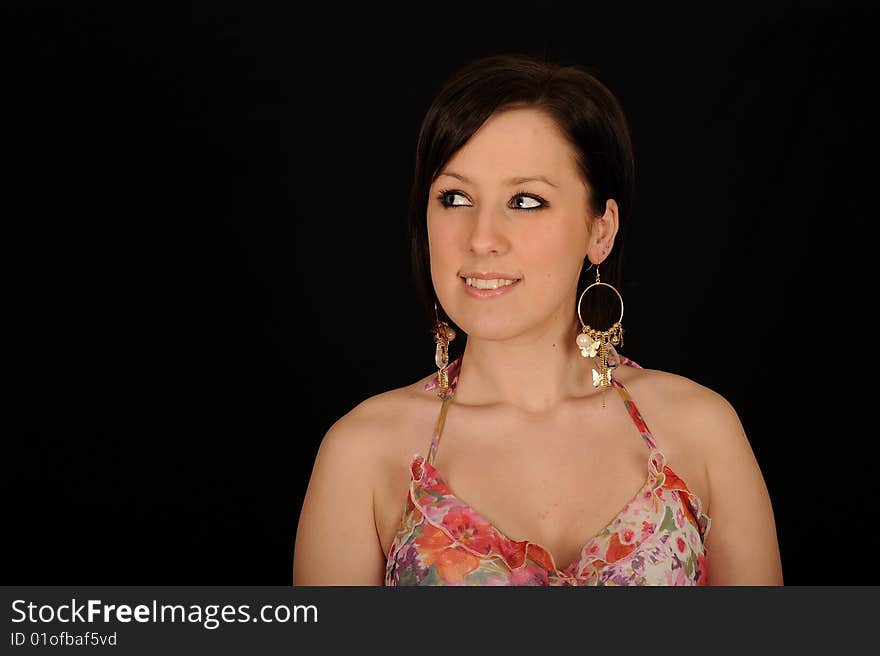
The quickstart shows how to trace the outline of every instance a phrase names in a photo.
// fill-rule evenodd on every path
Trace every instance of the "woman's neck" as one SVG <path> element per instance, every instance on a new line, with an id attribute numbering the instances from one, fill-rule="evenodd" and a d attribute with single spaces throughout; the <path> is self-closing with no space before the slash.
<path id="1" fill-rule="evenodd" d="M 501 341 L 480 339 L 468 336 L 462 359 L 455 399 L 457 403 L 469 405 L 511 405 L 530 413 L 546 413 L 563 402 L 597 393 L 592 383 L 592 368 L 597 365 L 597 358 L 583 358 L 575 341 L 577 331 L 573 325 L 554 334 L 546 334 Z"/>

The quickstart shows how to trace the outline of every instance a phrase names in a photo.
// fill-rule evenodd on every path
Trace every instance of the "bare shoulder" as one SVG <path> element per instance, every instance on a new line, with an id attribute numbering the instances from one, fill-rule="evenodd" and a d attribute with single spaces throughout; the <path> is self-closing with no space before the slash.
<path id="1" fill-rule="evenodd" d="M 754 460 L 754 455 L 737 411 L 728 399 L 718 392 L 684 376 L 657 370 L 644 370 L 653 383 L 649 386 L 656 395 L 655 399 L 667 406 L 670 418 L 674 418 L 682 430 L 681 434 L 688 437 L 692 445 L 697 446 L 705 453 L 707 465 L 712 470 L 714 462 L 717 469 L 730 464 L 729 458 L 734 457 L 740 460 Z"/>
<path id="2" fill-rule="evenodd" d="M 682 375 L 657 369 L 622 367 L 615 370 L 615 376 L 621 379 L 641 405 L 651 405 L 653 416 L 673 418 L 685 430 L 681 434 L 697 440 L 701 445 L 712 448 L 714 440 L 736 439 L 734 428 L 739 428 L 739 419 L 731 403 L 722 395 L 713 389 Z M 617 375 L 620 370 L 625 370 L 625 375 Z"/>
<path id="3" fill-rule="evenodd" d="M 361 456 L 369 456 L 373 462 L 387 455 L 406 450 L 410 444 L 420 444 L 417 439 L 411 442 L 406 437 L 413 427 L 436 410 L 436 398 L 424 387 L 433 378 L 430 374 L 414 382 L 373 395 L 365 399 L 336 421 L 328 432 L 327 439 L 343 443 L 354 450 Z"/>
<path id="4" fill-rule="evenodd" d="M 375 500 L 377 488 L 389 461 L 389 453 L 404 454 L 399 436 L 405 434 L 403 427 L 413 419 L 414 395 L 417 383 L 372 396 L 359 403 L 333 423 L 322 438 L 315 459 L 300 514 L 294 550 L 294 581 L 299 585 L 334 585 L 339 584 L 380 585 L 383 578 L 385 555 L 385 515 L 377 516 Z M 351 551 L 351 543 L 362 545 L 361 549 Z M 405 463 L 401 463 L 400 470 L 406 472 Z"/>
<path id="5" fill-rule="evenodd" d="M 614 376 L 625 381 L 632 381 L 640 385 L 646 384 L 651 386 L 651 390 L 676 396 L 682 396 L 706 394 L 716 394 L 713 390 L 685 376 L 671 372 L 653 368 L 622 366 L 614 368 Z"/>
<path id="6" fill-rule="evenodd" d="M 615 376 L 626 386 L 648 426 L 674 470 L 685 478 L 691 488 L 704 501 L 706 513 L 711 515 L 713 505 L 711 480 L 715 469 L 724 464 L 718 457 L 719 453 L 743 452 L 749 446 L 736 410 L 726 398 L 715 390 L 683 375 L 657 369 L 625 367 L 615 369 Z"/>

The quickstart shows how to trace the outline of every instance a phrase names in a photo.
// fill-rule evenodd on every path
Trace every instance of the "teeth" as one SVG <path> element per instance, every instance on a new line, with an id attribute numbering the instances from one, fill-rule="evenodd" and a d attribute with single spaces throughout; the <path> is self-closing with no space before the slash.
<path id="1" fill-rule="evenodd" d="M 498 279 L 487 280 L 475 278 L 467 278 L 466 282 L 469 286 L 480 289 L 495 289 L 499 287 L 506 286 L 513 284 L 516 280 Z"/>

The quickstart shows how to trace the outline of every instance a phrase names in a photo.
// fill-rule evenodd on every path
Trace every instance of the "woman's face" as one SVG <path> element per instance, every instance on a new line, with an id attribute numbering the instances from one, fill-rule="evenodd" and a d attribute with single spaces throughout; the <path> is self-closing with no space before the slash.
<path id="1" fill-rule="evenodd" d="M 588 250 L 591 214 L 588 205 L 588 189 L 574 161 L 575 152 L 548 115 L 535 109 L 509 109 L 491 116 L 462 148 L 450 160 L 429 189 L 427 217 L 431 273 L 438 300 L 450 318 L 472 338 L 499 340 L 542 335 L 574 324 L 577 281 Z M 498 282 L 483 281 L 467 283 L 466 277 L 516 280 L 512 285 L 492 289 Z"/>

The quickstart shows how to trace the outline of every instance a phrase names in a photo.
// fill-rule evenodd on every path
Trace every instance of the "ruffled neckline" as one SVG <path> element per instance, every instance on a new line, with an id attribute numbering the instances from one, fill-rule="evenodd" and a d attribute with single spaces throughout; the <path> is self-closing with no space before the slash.
<path id="1" fill-rule="evenodd" d="M 660 448 L 651 448 L 648 455 L 648 474 L 645 482 L 630 500 L 602 529 L 583 544 L 577 557 L 563 569 L 559 569 L 551 552 L 541 544 L 528 539 L 516 540 L 508 536 L 477 510 L 454 493 L 441 472 L 421 454 L 414 454 L 411 465 L 412 477 L 410 495 L 413 503 L 428 523 L 446 534 L 451 540 L 479 557 L 500 557 L 511 570 L 523 567 L 529 559 L 539 564 L 551 575 L 561 579 L 569 579 L 584 575 L 596 561 L 603 562 L 604 553 L 599 544 L 602 537 L 612 532 L 622 519 L 640 503 L 650 507 L 655 515 L 659 510 L 655 497 L 665 490 L 683 489 L 689 492 L 681 479 L 665 465 L 666 459 Z M 655 533 L 656 529 L 649 535 L 634 542 L 635 549 Z M 427 497 L 432 498 L 427 504 L 421 500 Z M 425 493 L 419 495 L 419 488 Z"/>

